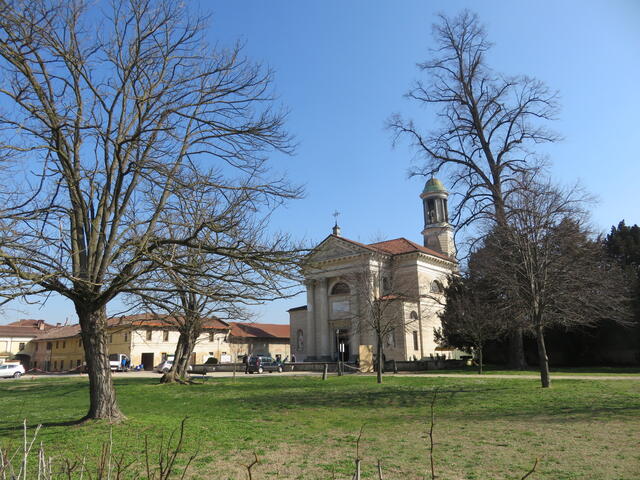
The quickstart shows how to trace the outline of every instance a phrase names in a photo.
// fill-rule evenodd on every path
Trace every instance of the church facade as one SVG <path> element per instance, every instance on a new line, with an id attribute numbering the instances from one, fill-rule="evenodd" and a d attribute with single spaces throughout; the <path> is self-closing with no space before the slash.
<path id="1" fill-rule="evenodd" d="M 401 238 L 368 244 L 360 243 L 343 237 L 336 222 L 332 234 L 325 238 L 308 256 L 305 263 L 304 274 L 307 297 L 307 305 L 289 310 L 290 319 L 291 351 L 297 361 L 356 361 L 363 346 L 375 351 L 378 339 L 383 342 L 385 359 L 407 360 L 424 358 L 436 354 L 437 345 L 434 340 L 434 330 L 440 326 L 438 313 L 443 307 L 442 291 L 448 275 L 457 270 L 452 229 L 448 219 L 447 202 L 448 193 L 440 181 L 433 178 L 427 182 L 421 196 L 424 216 L 423 245 Z"/>

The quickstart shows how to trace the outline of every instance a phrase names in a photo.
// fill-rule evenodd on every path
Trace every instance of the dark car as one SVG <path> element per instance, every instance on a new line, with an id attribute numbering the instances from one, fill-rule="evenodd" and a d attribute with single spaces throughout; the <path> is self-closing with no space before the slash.
<path id="1" fill-rule="evenodd" d="M 247 366 L 247 373 L 262 373 L 265 371 L 272 372 L 276 371 L 280 373 L 284 371 L 281 363 L 275 360 L 269 356 L 258 356 L 249 358 Z"/>

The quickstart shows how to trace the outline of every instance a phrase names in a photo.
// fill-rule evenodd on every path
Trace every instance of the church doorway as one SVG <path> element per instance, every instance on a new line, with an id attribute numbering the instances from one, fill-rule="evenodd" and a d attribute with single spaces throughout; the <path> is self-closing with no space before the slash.
<path id="1" fill-rule="evenodd" d="M 339 361 L 349 361 L 350 357 L 350 346 L 349 329 L 336 329 L 336 356 Z"/>

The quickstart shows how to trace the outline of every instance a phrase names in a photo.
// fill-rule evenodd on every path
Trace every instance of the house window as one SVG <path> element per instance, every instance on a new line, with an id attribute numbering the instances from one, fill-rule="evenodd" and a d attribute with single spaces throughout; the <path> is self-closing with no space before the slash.
<path id="1" fill-rule="evenodd" d="M 53 370 L 57 370 L 57 361 L 54 361 L 53 366 L 54 364 L 53 369 Z"/>
<path id="2" fill-rule="evenodd" d="M 81 361 L 79 358 L 76 362 L 76 367 L 79 367 L 81 362 Z"/>
<path id="3" fill-rule="evenodd" d="M 60 342 L 56 341 L 56 349 L 60 348 L 59 347 L 59 343 Z"/>
<path id="4" fill-rule="evenodd" d="M 109 343 L 113 343 L 113 334 L 110 334 L 109 337 Z"/>
<path id="5" fill-rule="evenodd" d="M 66 341 L 63 341 L 62 344 L 62 348 L 65 349 L 66 347 Z"/>
<path id="6" fill-rule="evenodd" d="M 126 333 L 125 332 L 123 336 L 124 338 L 124 342 L 127 342 L 128 340 L 128 334 Z"/>
<path id="7" fill-rule="evenodd" d="M 214 334 L 215 333 L 211 332 L 209 334 L 209 342 L 213 342 L 214 340 Z"/>
<path id="8" fill-rule="evenodd" d="M 35 351 L 38 351 L 39 347 L 39 343 L 36 342 L 35 345 Z"/>
<path id="9" fill-rule="evenodd" d="M 389 278 L 385 276 L 382 280 L 382 286 L 383 294 L 388 294 L 390 291 L 390 283 Z"/>
<path id="10" fill-rule="evenodd" d="M 164 330 L 163 333 L 163 341 L 166 342 L 169 340 L 169 332 L 168 330 Z"/>
<path id="11" fill-rule="evenodd" d="M 415 351 L 419 350 L 418 333 L 418 332 L 414 330 L 412 333 L 413 335 L 413 339 L 414 349 Z"/>
<path id="12" fill-rule="evenodd" d="M 46 345 L 46 350 L 51 350 L 52 348 L 52 342 L 47 342 Z"/>
<path id="13" fill-rule="evenodd" d="M 19 343 L 19 348 L 20 352 L 22 349 L 23 351 L 25 347 L 25 343 Z"/>
<path id="14" fill-rule="evenodd" d="M 167 354 L 168 353 L 164 352 L 162 353 L 161 354 L 161 361 L 164 362 L 167 360 Z"/>
<path id="15" fill-rule="evenodd" d="M 331 291 L 331 295 L 346 295 L 350 294 L 350 289 L 348 285 L 346 283 L 342 282 L 337 282 L 333 287 Z"/>
<path id="16" fill-rule="evenodd" d="M 61 360 L 60 363 L 60 370 L 63 370 L 64 368 L 64 360 Z"/>
<path id="17" fill-rule="evenodd" d="M 82 347 L 82 339 L 79 339 L 78 342 L 78 347 Z"/>
<path id="18" fill-rule="evenodd" d="M 38 365 L 37 361 L 34 361 L 33 364 L 33 368 L 37 368 L 37 364 Z"/>
<path id="19" fill-rule="evenodd" d="M 152 331 L 151 329 L 147 329 L 146 332 L 146 340 L 151 340 L 152 338 Z"/>

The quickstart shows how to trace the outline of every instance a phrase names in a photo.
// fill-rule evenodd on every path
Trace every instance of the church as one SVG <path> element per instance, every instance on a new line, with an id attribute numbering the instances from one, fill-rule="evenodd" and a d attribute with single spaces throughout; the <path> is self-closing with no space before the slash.
<path id="1" fill-rule="evenodd" d="M 307 299 L 307 305 L 288 310 L 290 317 L 291 352 L 297 361 L 357 361 L 363 347 L 375 352 L 377 340 L 382 341 L 384 356 L 387 360 L 409 360 L 427 358 L 436 354 L 434 330 L 440 326 L 438 312 L 444 307 L 443 287 L 449 274 L 457 270 L 453 230 L 449 222 L 447 204 L 448 192 L 439 180 L 431 178 L 420 195 L 424 215 L 423 246 L 403 237 L 369 244 L 360 243 L 343 237 L 337 221 L 332 233 L 316 246 L 306 259 L 303 270 Z"/>

